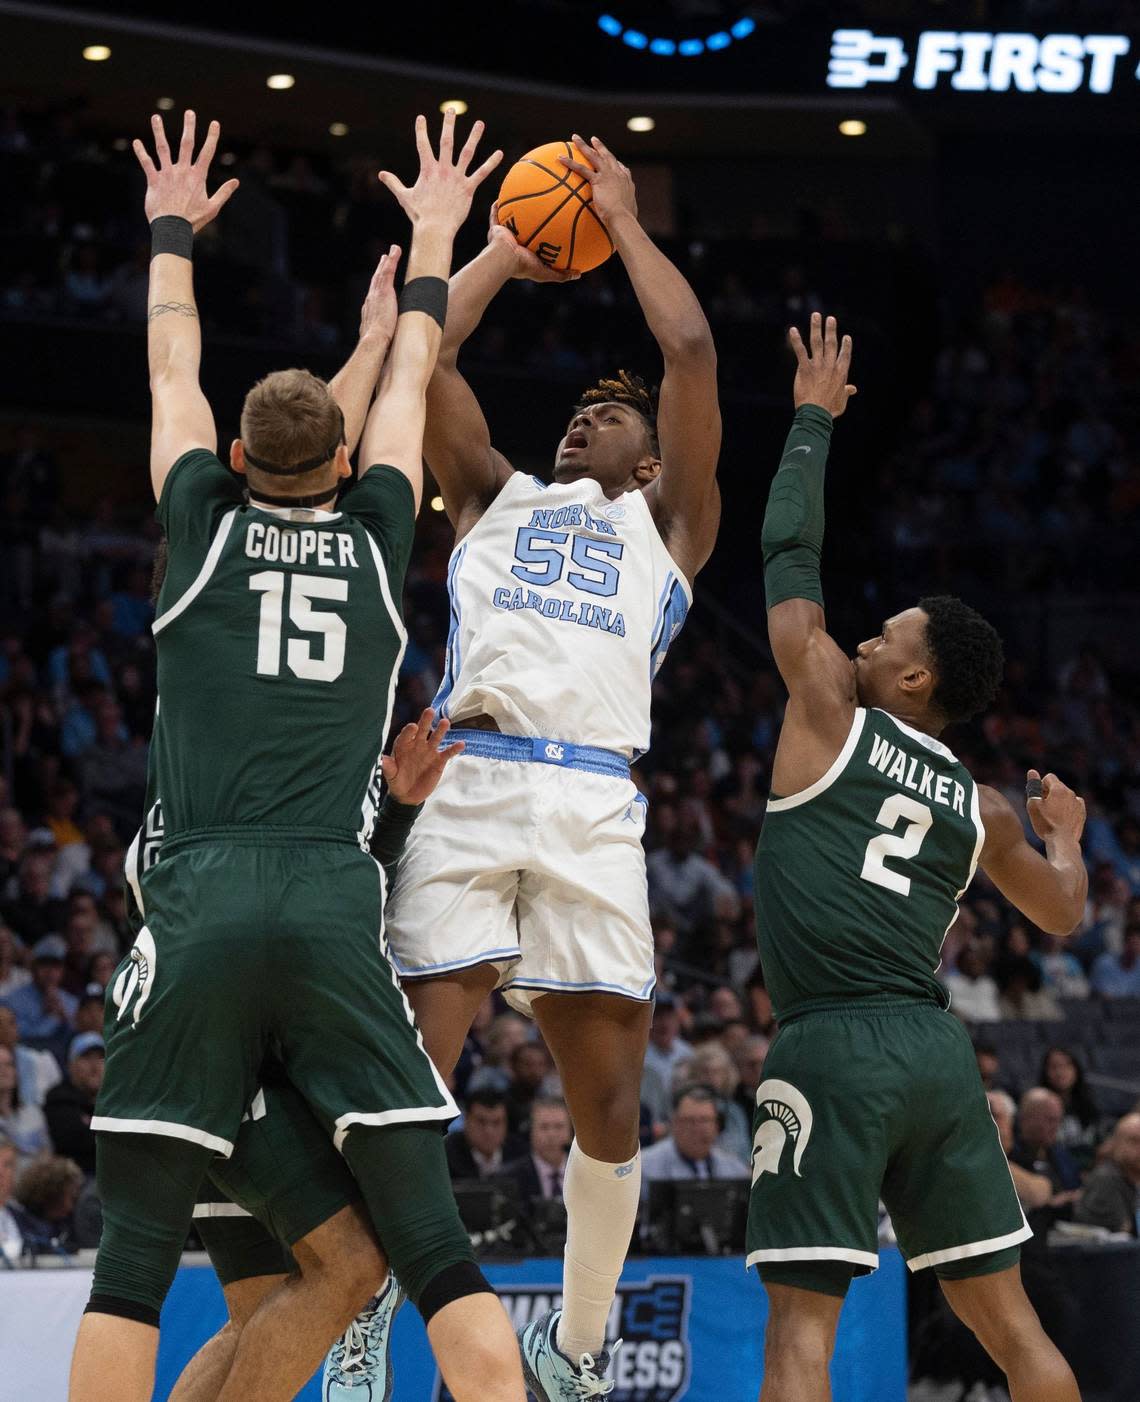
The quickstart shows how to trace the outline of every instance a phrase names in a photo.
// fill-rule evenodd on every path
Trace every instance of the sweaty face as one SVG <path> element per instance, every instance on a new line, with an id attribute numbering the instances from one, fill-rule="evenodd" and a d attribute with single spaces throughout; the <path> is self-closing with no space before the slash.
<path id="1" fill-rule="evenodd" d="M 923 673 L 930 677 L 930 664 L 925 639 L 926 613 L 920 609 L 911 608 L 887 620 L 878 636 L 862 642 L 857 648 L 854 663 L 858 701 L 861 706 L 878 707 L 893 712 L 898 710 L 900 702 L 915 694 L 913 683 L 921 683 Z"/>
<path id="2" fill-rule="evenodd" d="M 607 491 L 619 491 L 628 485 L 639 463 L 653 460 L 645 422 L 635 410 L 625 405 L 609 402 L 589 406 L 575 413 L 556 452 L 554 478 L 560 484 L 587 478 L 595 480 Z"/>

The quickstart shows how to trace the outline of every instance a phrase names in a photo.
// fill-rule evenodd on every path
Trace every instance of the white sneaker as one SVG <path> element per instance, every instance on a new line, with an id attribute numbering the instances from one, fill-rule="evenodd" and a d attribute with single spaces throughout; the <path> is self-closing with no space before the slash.
<path id="1" fill-rule="evenodd" d="M 321 1394 L 322 1402 L 391 1402 L 393 1383 L 393 1372 L 390 1349 L 391 1322 L 407 1297 L 392 1274 L 389 1278 L 379 1293 L 373 1297 L 329 1352 L 325 1364 Z"/>
<path id="2" fill-rule="evenodd" d="M 550 1310 L 540 1318 L 525 1327 L 519 1335 L 525 1383 L 539 1402 L 573 1402 L 607 1396 L 615 1386 L 614 1380 L 605 1378 L 613 1355 L 622 1343 L 618 1339 L 610 1349 L 604 1348 L 595 1356 L 585 1352 L 580 1356 L 577 1365 L 558 1348 L 556 1340 L 560 1310 Z"/>

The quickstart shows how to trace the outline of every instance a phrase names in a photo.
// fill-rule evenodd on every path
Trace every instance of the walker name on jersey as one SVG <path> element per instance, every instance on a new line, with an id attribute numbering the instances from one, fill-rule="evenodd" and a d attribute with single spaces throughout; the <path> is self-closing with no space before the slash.
<path id="1" fill-rule="evenodd" d="M 689 1336 L 689 1318 L 692 1283 L 691 1276 L 652 1276 L 637 1282 L 620 1282 L 606 1326 L 606 1340 L 623 1339 L 622 1346 L 614 1356 L 611 1375 L 615 1383 L 608 1402 L 676 1402 L 685 1395 L 691 1375 L 691 1346 Z M 500 1290 L 498 1295 L 516 1332 L 562 1303 L 560 1287 L 538 1285 Z M 451 1402 L 451 1395 L 438 1379 L 433 1402 Z"/>
<path id="2" fill-rule="evenodd" d="M 888 779 L 936 804 L 949 807 L 960 816 L 966 817 L 965 809 L 966 791 L 963 785 L 945 775 L 937 775 L 931 767 L 916 757 L 908 754 L 878 735 L 873 737 L 868 763 Z"/>
<path id="3" fill-rule="evenodd" d="M 283 528 L 271 523 L 255 521 L 248 525 L 245 541 L 245 554 L 251 559 L 328 568 L 359 568 L 355 555 L 353 538 L 349 533 L 320 531 L 292 526 Z"/>
<path id="4" fill-rule="evenodd" d="M 583 627 L 594 628 L 622 637 L 627 634 L 623 613 L 586 602 L 548 597 L 544 599 L 533 589 L 497 587 L 491 596 L 494 609 L 505 611 L 531 609 L 548 619 L 578 624 Z"/>

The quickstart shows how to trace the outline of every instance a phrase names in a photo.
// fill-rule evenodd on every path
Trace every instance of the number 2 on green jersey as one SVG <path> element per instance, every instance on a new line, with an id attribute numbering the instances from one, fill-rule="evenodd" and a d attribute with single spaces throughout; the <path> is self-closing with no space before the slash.
<path id="1" fill-rule="evenodd" d="M 909 860 L 917 856 L 935 815 L 930 808 L 904 794 L 891 794 L 883 803 L 877 817 L 877 824 L 889 830 L 871 838 L 867 846 L 861 875 L 863 879 L 905 896 L 910 896 L 911 879 L 885 866 L 885 859 Z M 900 818 L 909 820 L 900 835 L 894 832 Z"/>
<path id="2" fill-rule="evenodd" d="M 282 630 L 286 593 L 288 589 L 288 618 L 300 632 L 323 636 L 323 656 L 313 656 L 314 638 L 289 638 L 286 648 L 286 660 L 290 671 L 300 679 L 331 682 L 339 678 L 344 668 L 347 629 L 344 619 L 334 612 L 314 610 L 313 599 L 347 602 L 348 580 L 302 575 L 287 575 L 282 571 L 263 571 L 249 577 L 249 588 L 263 594 L 260 610 L 257 661 L 258 675 L 280 676 Z"/>

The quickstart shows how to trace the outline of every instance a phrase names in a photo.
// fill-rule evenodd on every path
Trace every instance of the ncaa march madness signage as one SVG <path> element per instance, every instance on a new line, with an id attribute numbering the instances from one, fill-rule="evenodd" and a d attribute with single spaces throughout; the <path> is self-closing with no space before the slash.
<path id="1" fill-rule="evenodd" d="M 1138 75 L 1133 38 L 1119 34 L 1052 34 L 1041 36 L 1020 32 L 929 30 L 906 36 L 880 35 L 866 29 L 838 29 L 833 32 L 826 83 L 832 89 L 905 88 L 920 92 L 1019 93 L 1108 95 L 1136 84 Z"/>
<path id="2" fill-rule="evenodd" d="M 689 1321 L 693 1281 L 691 1274 L 648 1274 L 622 1280 L 607 1324 L 606 1339 L 622 1338 L 622 1345 L 614 1356 L 611 1374 L 616 1384 L 608 1402 L 678 1402 L 687 1392 L 692 1366 Z M 529 1285 L 499 1285 L 496 1291 L 516 1332 L 561 1303 L 561 1286 L 555 1261 L 554 1283 Z M 452 1402 L 451 1394 L 438 1378 L 432 1402 Z"/>

